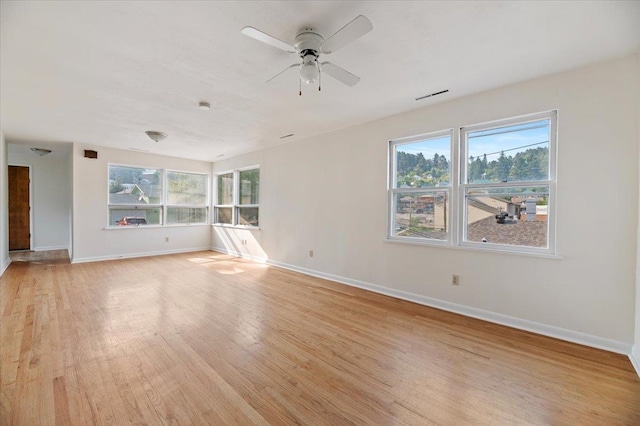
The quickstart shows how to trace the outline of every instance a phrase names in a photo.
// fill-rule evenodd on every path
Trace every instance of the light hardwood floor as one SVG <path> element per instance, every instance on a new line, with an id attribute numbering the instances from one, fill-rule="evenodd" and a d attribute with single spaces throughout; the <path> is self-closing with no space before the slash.
<path id="1" fill-rule="evenodd" d="M 2 424 L 24 425 L 147 424 L 223 424 L 510 425 L 516 424 L 553 425 L 640 425 L 640 380 L 626 357 L 480 321 L 213 252 L 196 253 L 70 265 L 59 257 L 15 260 L 0 279 L 1 346 L 0 415 Z"/>

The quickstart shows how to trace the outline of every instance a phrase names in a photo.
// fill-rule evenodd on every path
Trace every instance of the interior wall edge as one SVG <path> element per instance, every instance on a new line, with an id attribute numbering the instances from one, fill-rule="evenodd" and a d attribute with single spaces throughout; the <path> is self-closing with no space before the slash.
<path id="1" fill-rule="evenodd" d="M 630 360 L 636 371 L 639 377 L 640 377 L 640 344 L 635 344 L 632 349 L 630 354 L 629 355 Z"/>
<path id="2" fill-rule="evenodd" d="M 261 261 L 273 266 L 359 288 L 403 300 L 490 322 L 570 342 L 629 356 L 632 352 L 632 343 L 615 340 L 523 319 L 438 299 L 407 292 L 358 280 L 343 277 L 268 259 L 253 259 L 256 257 L 218 247 L 212 247 L 212 250 L 242 258 Z M 640 353 L 635 356 L 640 360 Z"/>
<path id="3" fill-rule="evenodd" d="M 3 259 L 3 262 L 1 267 L 0 268 L 0 276 L 4 275 L 3 274 L 9 266 L 11 262 L 10 258 L 5 258 L 7 259 Z"/>

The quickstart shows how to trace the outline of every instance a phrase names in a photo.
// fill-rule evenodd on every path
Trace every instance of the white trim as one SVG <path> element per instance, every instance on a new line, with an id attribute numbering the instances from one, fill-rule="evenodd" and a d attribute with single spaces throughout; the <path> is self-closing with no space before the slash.
<path id="1" fill-rule="evenodd" d="M 5 260 L 4 258 L 2 265 L 0 267 L 0 276 L 4 273 L 11 263 L 11 260 L 8 256 Z"/>
<path id="2" fill-rule="evenodd" d="M 265 257 L 261 257 L 248 254 L 235 251 L 229 250 L 223 247 L 217 247 L 213 246 L 215 247 L 211 247 L 211 251 L 215 251 L 237 257 L 254 261 L 258 263 L 267 264 L 273 264 Z M 275 263 L 274 266 L 278 266 Z"/>
<path id="3" fill-rule="evenodd" d="M 269 264 L 274 266 L 308 275 L 326 279 L 351 286 L 419 304 L 436 308 L 474 318 L 566 341 L 613 352 L 626 355 L 631 353 L 632 345 L 628 343 L 549 325 L 480 309 L 386 287 L 379 285 L 313 270 L 265 258 L 259 258 L 218 247 L 212 247 L 212 250 Z"/>
<path id="4" fill-rule="evenodd" d="M 54 246 L 36 247 L 32 248 L 32 251 L 42 251 L 59 250 L 64 250 L 62 249 L 70 250 L 69 245 L 60 245 L 58 246 Z"/>
<path id="5" fill-rule="evenodd" d="M 630 355 L 629 353 L 629 358 L 637 373 L 640 378 L 640 343 L 636 343 L 632 348 Z"/>
<path id="6" fill-rule="evenodd" d="M 120 255 L 111 255 L 90 257 L 74 258 L 71 259 L 71 264 L 113 260 L 132 258 L 155 256 L 161 255 L 185 253 L 189 252 L 206 251 L 212 250 L 210 246 L 199 247 L 171 250 L 166 250 L 146 252 L 132 253 Z"/>

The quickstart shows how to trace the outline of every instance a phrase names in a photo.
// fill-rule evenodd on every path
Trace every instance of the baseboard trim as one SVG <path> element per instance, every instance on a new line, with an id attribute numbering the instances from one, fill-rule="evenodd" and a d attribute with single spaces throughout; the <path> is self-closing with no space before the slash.
<path id="1" fill-rule="evenodd" d="M 35 247 L 34 246 L 33 251 L 41 251 L 60 250 L 64 250 L 62 249 L 69 251 L 69 246 L 67 245 L 61 245 L 59 246 L 51 246 L 39 247 Z"/>
<path id="2" fill-rule="evenodd" d="M 238 252 L 228 250 L 222 247 L 211 247 L 209 250 L 223 253 L 232 256 L 254 261 L 258 263 L 269 264 L 269 260 L 266 258 Z"/>
<path id="3" fill-rule="evenodd" d="M 630 360 L 636 371 L 639 377 L 640 377 L 640 343 L 636 343 L 633 347 L 629 356 Z"/>
<path id="4" fill-rule="evenodd" d="M 329 280 L 400 299 L 427 306 L 502 325 L 579 344 L 625 355 L 629 355 L 632 348 L 631 344 L 545 324 L 493 312 L 429 297 L 394 289 L 358 280 L 343 277 L 272 260 L 261 258 L 259 261 L 278 267 L 312 276 Z M 218 247 L 212 247 L 212 250 L 248 259 L 255 260 L 250 256 Z"/>
<path id="5" fill-rule="evenodd" d="M 11 260 L 8 256 L 6 259 L 4 259 L 0 268 L 0 276 L 4 273 L 9 266 L 11 262 Z"/>
<path id="6" fill-rule="evenodd" d="M 188 248 L 182 249 L 147 252 L 132 253 L 120 255 L 113 255 L 89 257 L 71 258 L 71 264 L 115 260 L 133 258 L 156 256 L 161 255 L 176 254 L 201 251 L 209 251 L 212 249 L 209 245 L 205 247 Z"/>

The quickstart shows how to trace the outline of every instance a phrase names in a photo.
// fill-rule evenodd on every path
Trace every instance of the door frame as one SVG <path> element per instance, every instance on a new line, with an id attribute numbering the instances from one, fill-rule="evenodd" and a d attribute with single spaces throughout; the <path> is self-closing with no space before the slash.
<path id="1" fill-rule="evenodd" d="M 29 250 L 34 252 L 34 239 L 33 216 L 33 178 L 32 174 L 33 170 L 33 165 L 15 163 L 9 162 L 7 168 L 10 166 L 27 167 L 29 171 L 29 223 L 30 231 L 29 246 L 30 244 Z M 8 205 L 7 210 L 11 207 Z"/>

